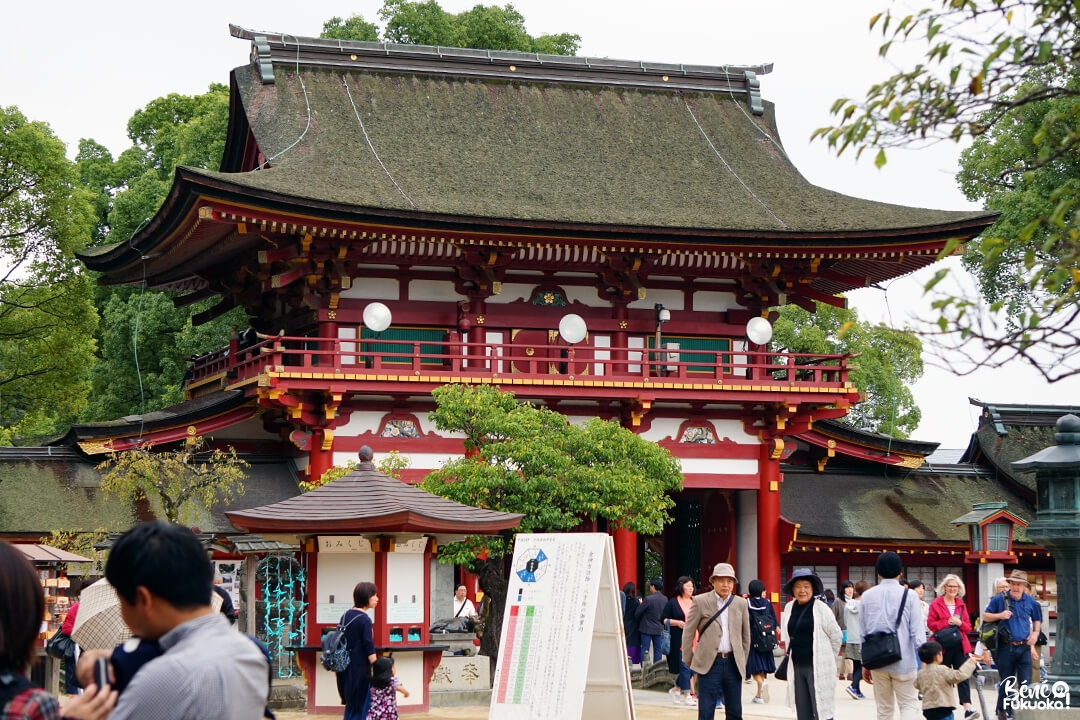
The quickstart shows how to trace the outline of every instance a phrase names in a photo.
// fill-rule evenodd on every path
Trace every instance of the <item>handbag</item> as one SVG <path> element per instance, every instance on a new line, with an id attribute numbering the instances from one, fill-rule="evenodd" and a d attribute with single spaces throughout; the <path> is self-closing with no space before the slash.
<path id="1" fill-rule="evenodd" d="M 983 646 L 992 652 L 996 651 L 1000 645 L 1008 643 L 1010 639 L 1007 627 L 998 621 L 981 622 L 978 633 L 979 639 Z M 1007 593 L 1003 593 L 1005 609 L 1010 609 L 1009 597 Z"/>
<path id="2" fill-rule="evenodd" d="M 863 634 L 861 649 L 863 667 L 871 670 L 878 669 L 899 661 L 902 657 L 900 642 L 897 633 L 909 590 L 904 590 L 893 629 Z"/>
<path id="3" fill-rule="evenodd" d="M 939 643 L 944 650 L 952 650 L 962 646 L 961 630 L 955 625 L 949 625 L 933 633 L 933 639 Z"/>
<path id="4" fill-rule="evenodd" d="M 665 626 L 660 638 L 660 648 L 661 654 L 665 656 L 669 655 L 671 650 L 670 641 L 670 628 L 669 622 L 665 622 Z"/>
<path id="5" fill-rule="evenodd" d="M 785 653 L 780 663 L 777 667 L 773 674 L 775 679 L 783 681 L 788 681 L 789 656 L 791 651 L 791 638 L 789 637 Z M 813 608 L 809 607 L 800 618 L 796 629 L 800 628 L 805 616 L 805 612 L 813 612 Z"/>
<path id="6" fill-rule="evenodd" d="M 57 629 L 47 642 L 45 646 L 45 650 L 48 655 L 57 659 L 61 659 L 74 657 L 75 643 L 72 638 L 61 630 Z"/>

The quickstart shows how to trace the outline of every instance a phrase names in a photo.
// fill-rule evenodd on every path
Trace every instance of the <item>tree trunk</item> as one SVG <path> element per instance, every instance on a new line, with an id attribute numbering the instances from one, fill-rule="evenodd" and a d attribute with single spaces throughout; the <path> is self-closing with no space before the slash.
<path id="1" fill-rule="evenodd" d="M 487 623 L 480 645 L 480 654 L 488 656 L 492 678 L 494 678 L 501 639 L 502 624 L 505 608 L 508 585 L 506 574 L 506 565 L 509 558 L 490 558 L 480 562 L 476 572 L 480 588 L 485 594 L 485 598 L 491 598 L 487 616 Z"/>

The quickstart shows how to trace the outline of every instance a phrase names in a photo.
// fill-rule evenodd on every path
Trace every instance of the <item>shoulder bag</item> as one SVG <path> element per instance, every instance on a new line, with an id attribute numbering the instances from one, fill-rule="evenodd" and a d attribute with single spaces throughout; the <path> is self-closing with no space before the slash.
<path id="1" fill-rule="evenodd" d="M 791 638 L 789 635 L 786 651 L 779 665 L 773 673 L 775 679 L 782 681 L 788 681 L 788 676 L 789 658 L 791 650 Z M 811 598 L 811 607 L 806 609 L 799 619 L 799 627 L 803 622 L 806 612 L 812 613 L 814 609 L 813 604 L 814 600 Z"/>
<path id="2" fill-rule="evenodd" d="M 999 621 L 994 621 L 990 622 L 981 622 L 978 633 L 980 642 L 990 651 L 996 651 L 1000 645 L 1008 643 L 1010 639 L 1007 627 Z M 1010 606 L 1008 594 L 1003 592 L 1005 610 L 1009 610 Z"/>
<path id="3" fill-rule="evenodd" d="M 909 592 L 913 592 L 905 588 L 893 628 L 889 630 L 873 632 L 863 635 L 861 649 L 863 667 L 873 670 L 878 669 L 896 662 L 902 658 L 901 645 L 897 633 L 906 601 Z"/>

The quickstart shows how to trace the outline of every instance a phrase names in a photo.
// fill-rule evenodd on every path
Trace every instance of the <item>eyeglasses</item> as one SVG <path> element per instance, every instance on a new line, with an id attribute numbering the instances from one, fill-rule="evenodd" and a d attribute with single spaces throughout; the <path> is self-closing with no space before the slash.
<path id="1" fill-rule="evenodd" d="M 950 585 L 945 585 L 946 589 L 959 589 L 959 585 L 952 584 Z"/>

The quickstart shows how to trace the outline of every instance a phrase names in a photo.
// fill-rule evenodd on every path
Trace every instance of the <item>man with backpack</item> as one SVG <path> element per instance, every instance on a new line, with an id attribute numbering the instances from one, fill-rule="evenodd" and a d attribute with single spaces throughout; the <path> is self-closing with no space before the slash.
<path id="1" fill-rule="evenodd" d="M 1029 683 L 1032 675 L 1032 659 L 1038 657 L 1037 643 L 1042 623 L 1041 606 L 1027 591 L 1030 586 L 1026 571 L 1014 570 L 1007 579 L 1009 587 L 1008 592 L 993 596 L 983 613 L 985 622 L 997 622 L 997 664 L 1000 679 L 996 709 L 998 720 L 1013 716 L 1010 708 L 1006 707 L 1006 698 L 1011 680 L 1012 689 Z"/>

